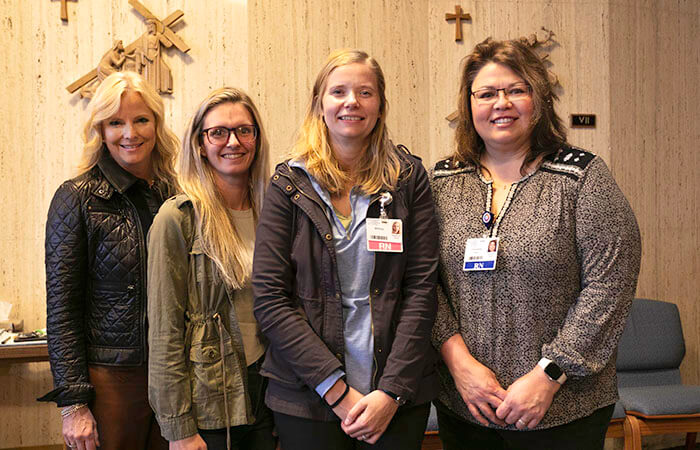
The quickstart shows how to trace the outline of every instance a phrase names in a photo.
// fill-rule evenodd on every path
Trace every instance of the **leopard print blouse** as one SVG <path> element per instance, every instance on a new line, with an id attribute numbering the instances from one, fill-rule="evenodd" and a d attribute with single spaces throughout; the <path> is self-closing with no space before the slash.
<path id="1" fill-rule="evenodd" d="M 486 228 L 481 218 L 484 211 L 490 209 L 491 183 L 482 177 L 473 165 L 448 159 L 437 163 L 430 176 L 440 233 L 440 254 L 438 298 L 439 310 L 433 333 L 433 343 L 437 349 L 454 334 L 460 333 L 473 356 L 493 371 L 504 389 L 535 367 L 542 356 L 552 360 L 569 376 L 536 430 L 572 422 L 614 402 L 618 399 L 615 366 L 617 345 L 635 292 L 641 257 L 640 235 L 633 211 L 602 159 L 591 153 L 574 147 L 565 147 L 542 163 L 538 170 L 513 185 L 505 203 L 490 229 Z M 496 270 L 468 272 L 462 270 L 466 239 L 484 236 L 500 237 Z M 468 421 L 475 422 L 461 398 L 445 364 L 439 368 L 442 387 L 439 400 L 452 411 Z"/>

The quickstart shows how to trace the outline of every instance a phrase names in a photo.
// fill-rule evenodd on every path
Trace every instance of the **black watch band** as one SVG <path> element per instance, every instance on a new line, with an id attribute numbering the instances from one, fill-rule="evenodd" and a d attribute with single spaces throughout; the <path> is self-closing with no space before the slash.
<path id="1" fill-rule="evenodd" d="M 406 399 L 403 397 L 393 393 L 393 392 L 383 389 L 379 389 L 394 400 L 398 406 L 402 406 L 406 403 Z"/>

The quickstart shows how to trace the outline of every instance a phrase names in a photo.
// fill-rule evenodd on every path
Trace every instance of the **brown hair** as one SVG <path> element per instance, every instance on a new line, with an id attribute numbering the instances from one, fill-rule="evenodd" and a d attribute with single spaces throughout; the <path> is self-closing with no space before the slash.
<path id="1" fill-rule="evenodd" d="M 471 87 L 475 78 L 482 68 L 492 62 L 506 66 L 518 75 L 532 88 L 533 106 L 533 114 L 530 126 L 531 134 L 529 151 L 523 163 L 524 168 L 541 156 L 546 156 L 555 152 L 566 139 L 564 124 L 555 112 L 553 102 L 559 98 L 553 91 L 553 85 L 541 58 L 526 44 L 520 40 L 496 41 L 488 38 L 476 45 L 471 54 L 466 57 L 463 63 L 459 94 L 459 113 L 456 131 L 456 151 L 453 157 L 457 160 L 470 162 L 480 167 L 480 159 L 485 149 L 485 144 L 474 127 L 471 108 Z"/>

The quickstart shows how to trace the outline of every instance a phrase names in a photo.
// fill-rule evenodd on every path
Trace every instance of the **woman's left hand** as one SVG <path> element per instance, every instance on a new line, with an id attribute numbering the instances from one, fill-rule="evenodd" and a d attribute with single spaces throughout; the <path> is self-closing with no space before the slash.
<path id="1" fill-rule="evenodd" d="M 388 426 L 398 408 L 397 404 L 393 399 L 383 392 L 379 390 L 375 390 L 366 395 L 354 405 L 341 425 L 344 432 L 351 437 L 374 445 L 382 435 Z"/>
<path id="2" fill-rule="evenodd" d="M 550 380 L 541 367 L 537 366 L 525 375 L 519 378 L 508 387 L 505 398 L 496 411 L 496 415 L 508 424 L 514 424 L 518 430 L 532 429 L 537 426 L 551 405 L 554 395 L 559 389 L 561 385 L 554 381 Z"/>

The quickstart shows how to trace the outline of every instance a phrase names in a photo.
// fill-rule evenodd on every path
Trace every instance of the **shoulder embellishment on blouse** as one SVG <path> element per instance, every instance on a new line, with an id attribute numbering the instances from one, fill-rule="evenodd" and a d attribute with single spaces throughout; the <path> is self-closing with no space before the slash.
<path id="1" fill-rule="evenodd" d="M 451 157 L 437 162 L 434 167 L 433 172 L 433 177 L 442 177 L 459 174 L 461 173 L 474 171 L 474 167 L 472 164 L 461 161 L 455 160 Z"/>
<path id="2" fill-rule="evenodd" d="M 577 147 L 568 146 L 560 149 L 551 159 L 547 160 L 542 163 L 541 169 L 553 173 L 558 173 L 578 180 L 584 175 L 587 167 L 596 156 L 595 154 Z"/>

